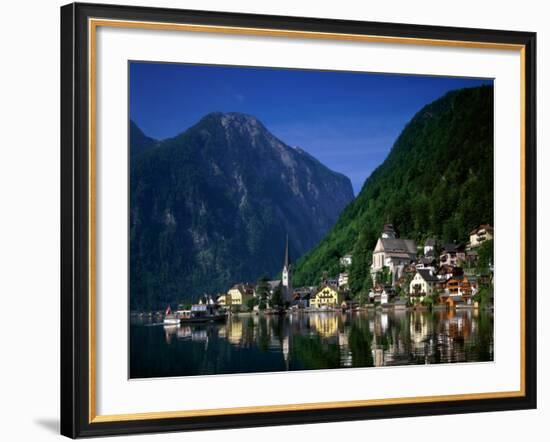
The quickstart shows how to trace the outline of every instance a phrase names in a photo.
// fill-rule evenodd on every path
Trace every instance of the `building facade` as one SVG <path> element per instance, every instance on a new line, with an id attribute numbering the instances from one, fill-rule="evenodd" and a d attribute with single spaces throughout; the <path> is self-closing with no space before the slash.
<path id="1" fill-rule="evenodd" d="M 371 273 L 374 282 L 377 273 L 381 271 L 387 266 L 392 275 L 392 279 L 391 283 L 394 284 L 399 278 L 403 272 L 404 267 L 415 261 L 417 257 L 417 250 L 416 243 L 412 240 L 399 238 L 392 224 L 386 224 L 373 252 L 371 269 Z"/>
<path id="2" fill-rule="evenodd" d="M 475 248 L 479 246 L 484 242 L 493 239 L 494 235 L 493 227 L 488 224 L 482 224 L 471 231 L 469 235 L 470 239 L 470 244 L 469 244 L 471 248 Z"/>
<path id="3" fill-rule="evenodd" d="M 419 296 L 423 299 L 424 296 L 431 295 L 436 287 L 439 281 L 436 274 L 432 270 L 428 269 L 419 269 L 411 281 L 409 288 L 410 297 Z"/>
<path id="4" fill-rule="evenodd" d="M 310 300 L 310 306 L 318 308 L 325 307 L 336 307 L 340 306 L 342 300 L 340 294 L 338 290 L 335 286 L 327 285 L 322 285 L 320 288 L 313 296 Z"/>
<path id="5" fill-rule="evenodd" d="M 253 298 L 255 294 L 254 290 L 254 286 L 249 284 L 239 283 L 241 284 L 236 284 L 228 290 L 224 300 L 218 298 L 218 303 L 222 304 L 223 300 L 225 306 L 239 308 L 246 305 L 249 300 Z"/>

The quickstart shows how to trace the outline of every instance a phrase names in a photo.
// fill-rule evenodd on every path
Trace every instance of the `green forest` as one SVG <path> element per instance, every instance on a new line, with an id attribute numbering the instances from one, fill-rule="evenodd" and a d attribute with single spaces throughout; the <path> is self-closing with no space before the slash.
<path id="1" fill-rule="evenodd" d="M 493 224 L 493 88 L 488 86 L 453 91 L 421 109 L 406 126 L 394 144 L 387 158 L 365 182 L 357 198 L 346 207 L 333 228 L 316 247 L 299 260 L 295 269 L 294 286 L 317 284 L 323 271 L 336 276 L 340 270 L 339 258 L 347 253 L 353 253 L 353 261 L 350 271 L 350 287 L 354 293 L 366 287 L 370 279 L 369 270 L 372 252 L 384 223 L 391 222 L 397 229 L 401 237 L 413 239 L 420 245 L 429 237 L 434 237 L 443 243 L 465 243 L 471 230 L 480 223 Z"/>

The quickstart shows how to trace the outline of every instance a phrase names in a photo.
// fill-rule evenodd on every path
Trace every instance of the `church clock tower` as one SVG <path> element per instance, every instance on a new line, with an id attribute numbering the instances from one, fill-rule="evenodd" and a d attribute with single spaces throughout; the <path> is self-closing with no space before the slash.
<path id="1" fill-rule="evenodd" d="M 284 300 L 290 302 L 292 297 L 292 267 L 290 259 L 289 251 L 289 247 L 288 234 L 286 240 L 285 252 L 284 263 L 282 273 L 282 281 Z"/>

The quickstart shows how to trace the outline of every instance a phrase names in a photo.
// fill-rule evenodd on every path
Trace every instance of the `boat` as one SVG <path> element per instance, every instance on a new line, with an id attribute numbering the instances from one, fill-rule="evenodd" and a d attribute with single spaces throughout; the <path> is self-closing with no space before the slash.
<path id="1" fill-rule="evenodd" d="M 165 326 L 169 326 L 180 325 L 180 319 L 178 314 L 177 313 L 172 313 L 171 307 L 167 305 L 164 315 L 163 323 Z"/>
<path id="2" fill-rule="evenodd" d="M 166 326 L 179 326 L 183 319 L 190 318 L 191 316 L 191 310 L 177 310 L 174 312 L 171 311 L 170 306 L 168 306 L 164 314 L 163 324 Z"/>
<path id="3" fill-rule="evenodd" d="M 163 322 L 163 323 L 165 326 L 176 325 L 180 325 L 181 321 L 179 317 L 178 317 L 174 314 L 168 314 L 170 315 L 165 315 Z"/>
<path id="4" fill-rule="evenodd" d="M 213 304 L 196 304 L 191 307 L 190 314 L 180 318 L 180 323 L 196 323 L 219 322 L 225 321 L 227 318 L 227 312 L 220 309 L 217 305 Z"/>

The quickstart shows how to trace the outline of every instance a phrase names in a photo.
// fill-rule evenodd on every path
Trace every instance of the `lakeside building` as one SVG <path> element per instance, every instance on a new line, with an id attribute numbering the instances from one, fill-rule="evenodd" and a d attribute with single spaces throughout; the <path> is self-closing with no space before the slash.
<path id="1" fill-rule="evenodd" d="M 433 294 L 439 282 L 439 280 L 433 270 L 429 269 L 418 269 L 415 275 L 410 283 L 409 290 L 409 295 L 411 299 L 416 302 L 422 302 L 426 296 L 429 296 Z"/>
<path id="2" fill-rule="evenodd" d="M 243 283 L 239 283 L 230 288 L 226 294 L 224 299 L 220 299 L 221 297 L 217 299 L 218 304 L 233 308 L 240 308 L 244 305 L 245 307 L 250 299 L 254 298 L 255 294 L 255 287 L 253 284 Z M 220 303 L 222 300 L 223 304 Z"/>
<path id="3" fill-rule="evenodd" d="M 377 284 L 369 291 L 369 301 L 372 303 L 378 303 L 382 305 L 387 304 L 391 302 L 395 299 L 396 295 L 393 285 L 385 284 L 387 285 L 381 284 Z"/>
<path id="4" fill-rule="evenodd" d="M 343 296 L 336 286 L 328 284 L 322 284 L 318 291 L 311 297 L 310 302 L 310 306 L 318 308 L 325 307 L 335 308 L 339 306 L 343 300 Z"/>
<path id="5" fill-rule="evenodd" d="M 309 308 L 310 304 L 311 297 L 316 288 L 314 287 L 300 287 L 294 289 L 292 305 L 298 308 Z"/>
<path id="6" fill-rule="evenodd" d="M 436 275 L 432 270 L 428 269 L 418 269 L 415 275 L 410 283 L 409 291 L 411 295 L 416 293 L 426 295 L 431 295 L 436 287 L 439 280 Z"/>
<path id="7" fill-rule="evenodd" d="M 376 274 L 381 271 L 387 266 L 392 275 L 392 284 L 395 284 L 403 272 L 404 267 L 416 261 L 417 255 L 417 247 L 414 240 L 399 238 L 392 224 L 385 224 L 381 236 L 377 242 L 373 253 L 371 269 L 371 275 L 374 282 L 376 279 Z"/>

